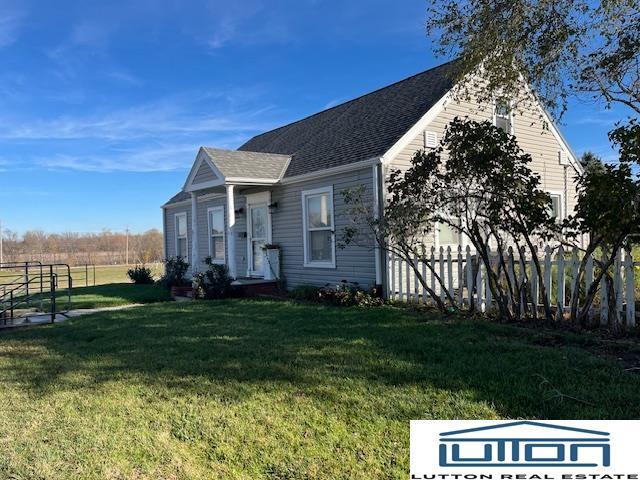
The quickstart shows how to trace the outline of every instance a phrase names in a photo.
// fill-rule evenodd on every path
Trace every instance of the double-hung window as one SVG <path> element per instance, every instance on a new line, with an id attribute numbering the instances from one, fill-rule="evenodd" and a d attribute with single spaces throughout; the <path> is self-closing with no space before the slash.
<path id="1" fill-rule="evenodd" d="M 310 267 L 335 268 L 335 243 L 333 197 L 333 187 L 331 186 L 302 192 L 303 221 L 304 251 L 304 265 Z"/>
<path id="2" fill-rule="evenodd" d="M 224 207 L 214 207 L 208 209 L 209 248 L 209 253 L 214 263 L 225 263 L 225 232 L 224 211 Z"/>
<path id="3" fill-rule="evenodd" d="M 494 125 L 499 128 L 503 129 L 506 133 L 513 134 L 512 115 L 512 111 L 510 102 L 506 99 L 502 98 L 496 98 L 494 106 Z"/>
<path id="4" fill-rule="evenodd" d="M 188 259 L 188 244 L 187 213 L 179 213 L 175 215 L 175 234 L 176 256 L 184 259 Z"/>

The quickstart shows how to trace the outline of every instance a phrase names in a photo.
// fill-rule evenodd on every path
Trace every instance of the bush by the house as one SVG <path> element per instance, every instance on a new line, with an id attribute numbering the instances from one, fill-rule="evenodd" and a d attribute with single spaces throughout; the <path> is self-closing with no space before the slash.
<path id="1" fill-rule="evenodd" d="M 325 287 L 320 288 L 308 285 L 299 286 L 293 289 L 289 292 L 289 296 L 294 299 L 299 300 L 320 302 L 340 306 L 378 306 L 383 304 L 383 300 L 376 294 L 375 290 L 368 292 L 364 290 L 356 283 L 344 280 L 336 285 L 327 284 Z"/>
<path id="2" fill-rule="evenodd" d="M 194 276 L 193 283 L 196 298 L 216 299 L 228 297 L 232 292 L 231 284 L 232 280 L 229 274 L 228 267 L 223 264 L 217 264 L 213 263 L 211 257 L 207 257 L 204 262 L 207 266 L 207 271 L 198 273 Z"/>
<path id="3" fill-rule="evenodd" d="M 128 270 L 127 273 L 128 277 L 136 284 L 153 284 L 154 282 L 153 276 L 149 268 L 141 265 Z"/>
<path id="4" fill-rule="evenodd" d="M 378 306 L 383 304 L 383 300 L 374 294 L 376 292 L 367 292 L 361 288 L 357 282 L 348 282 L 344 279 L 340 284 L 334 285 L 327 285 L 319 290 L 318 294 L 320 301 L 340 306 Z"/>
<path id="5" fill-rule="evenodd" d="M 168 288 L 175 287 L 185 287 L 190 286 L 191 282 L 186 277 L 189 265 L 182 257 L 176 257 L 165 260 L 165 273 L 159 282 L 164 286 Z"/>

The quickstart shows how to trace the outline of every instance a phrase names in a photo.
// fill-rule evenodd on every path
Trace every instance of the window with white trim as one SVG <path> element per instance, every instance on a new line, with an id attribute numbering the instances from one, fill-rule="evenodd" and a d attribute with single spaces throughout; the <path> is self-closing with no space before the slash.
<path id="1" fill-rule="evenodd" d="M 208 210 L 208 220 L 209 242 L 209 254 L 214 262 L 219 263 L 225 263 L 225 229 L 224 208 L 223 206 L 210 208 Z"/>
<path id="2" fill-rule="evenodd" d="M 501 98 L 497 98 L 494 103 L 494 125 L 499 128 L 503 129 L 506 133 L 513 134 L 512 115 L 512 111 L 510 103 L 507 99 Z"/>
<path id="3" fill-rule="evenodd" d="M 551 197 L 551 202 L 548 207 L 549 215 L 557 221 L 561 221 L 563 217 L 562 214 L 562 195 L 558 193 L 549 193 L 550 199 Z"/>
<path id="4" fill-rule="evenodd" d="M 302 192 L 304 249 L 304 266 L 331 268 L 335 267 L 335 243 L 333 197 L 333 187 L 331 186 Z"/>
<path id="5" fill-rule="evenodd" d="M 181 257 L 184 259 L 188 259 L 188 238 L 187 217 L 187 213 L 179 213 L 175 215 L 175 235 L 176 257 Z"/>

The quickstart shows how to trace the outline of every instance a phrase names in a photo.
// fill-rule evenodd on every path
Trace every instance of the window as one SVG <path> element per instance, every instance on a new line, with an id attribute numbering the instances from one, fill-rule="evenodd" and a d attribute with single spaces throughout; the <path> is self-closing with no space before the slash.
<path id="1" fill-rule="evenodd" d="M 175 226 L 176 248 L 176 256 L 184 259 L 188 259 L 188 245 L 187 222 L 187 213 L 180 213 L 175 215 Z"/>
<path id="2" fill-rule="evenodd" d="M 333 187 L 302 191 L 304 239 L 304 266 L 331 268 L 335 267 L 334 217 L 333 208 Z"/>
<path id="3" fill-rule="evenodd" d="M 437 224 L 438 239 L 437 245 L 445 248 L 449 246 L 456 246 L 460 244 L 460 235 L 459 230 L 450 225 L 446 223 L 441 222 Z M 459 219 L 456 219 L 455 224 L 458 225 L 460 224 Z"/>
<path id="4" fill-rule="evenodd" d="M 550 193 L 551 202 L 549 206 L 549 213 L 551 217 L 558 221 L 562 220 L 562 195 L 557 193 Z"/>
<path id="5" fill-rule="evenodd" d="M 509 134 L 513 134 L 511 109 L 510 102 L 504 99 L 496 99 L 494 107 L 494 122 L 495 126 L 502 129 Z"/>
<path id="6" fill-rule="evenodd" d="M 225 232 L 224 207 L 208 208 L 209 245 L 209 254 L 214 262 L 219 263 L 225 263 Z"/>

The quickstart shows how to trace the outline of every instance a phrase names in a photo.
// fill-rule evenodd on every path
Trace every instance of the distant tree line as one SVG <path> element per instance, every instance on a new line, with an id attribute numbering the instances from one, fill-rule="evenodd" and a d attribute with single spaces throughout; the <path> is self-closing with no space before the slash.
<path id="1" fill-rule="evenodd" d="M 65 263 L 73 266 L 87 264 L 102 265 L 127 264 L 127 244 L 128 242 L 128 264 L 138 264 L 159 262 L 163 261 L 162 233 L 155 228 L 142 233 L 129 233 L 127 242 L 127 234 L 123 232 L 113 232 L 109 230 L 104 230 L 99 233 L 78 233 L 74 232 L 54 233 L 48 233 L 38 230 L 28 231 L 21 235 L 5 229 L 3 235 L 3 262 L 40 261 L 44 263 Z"/>

